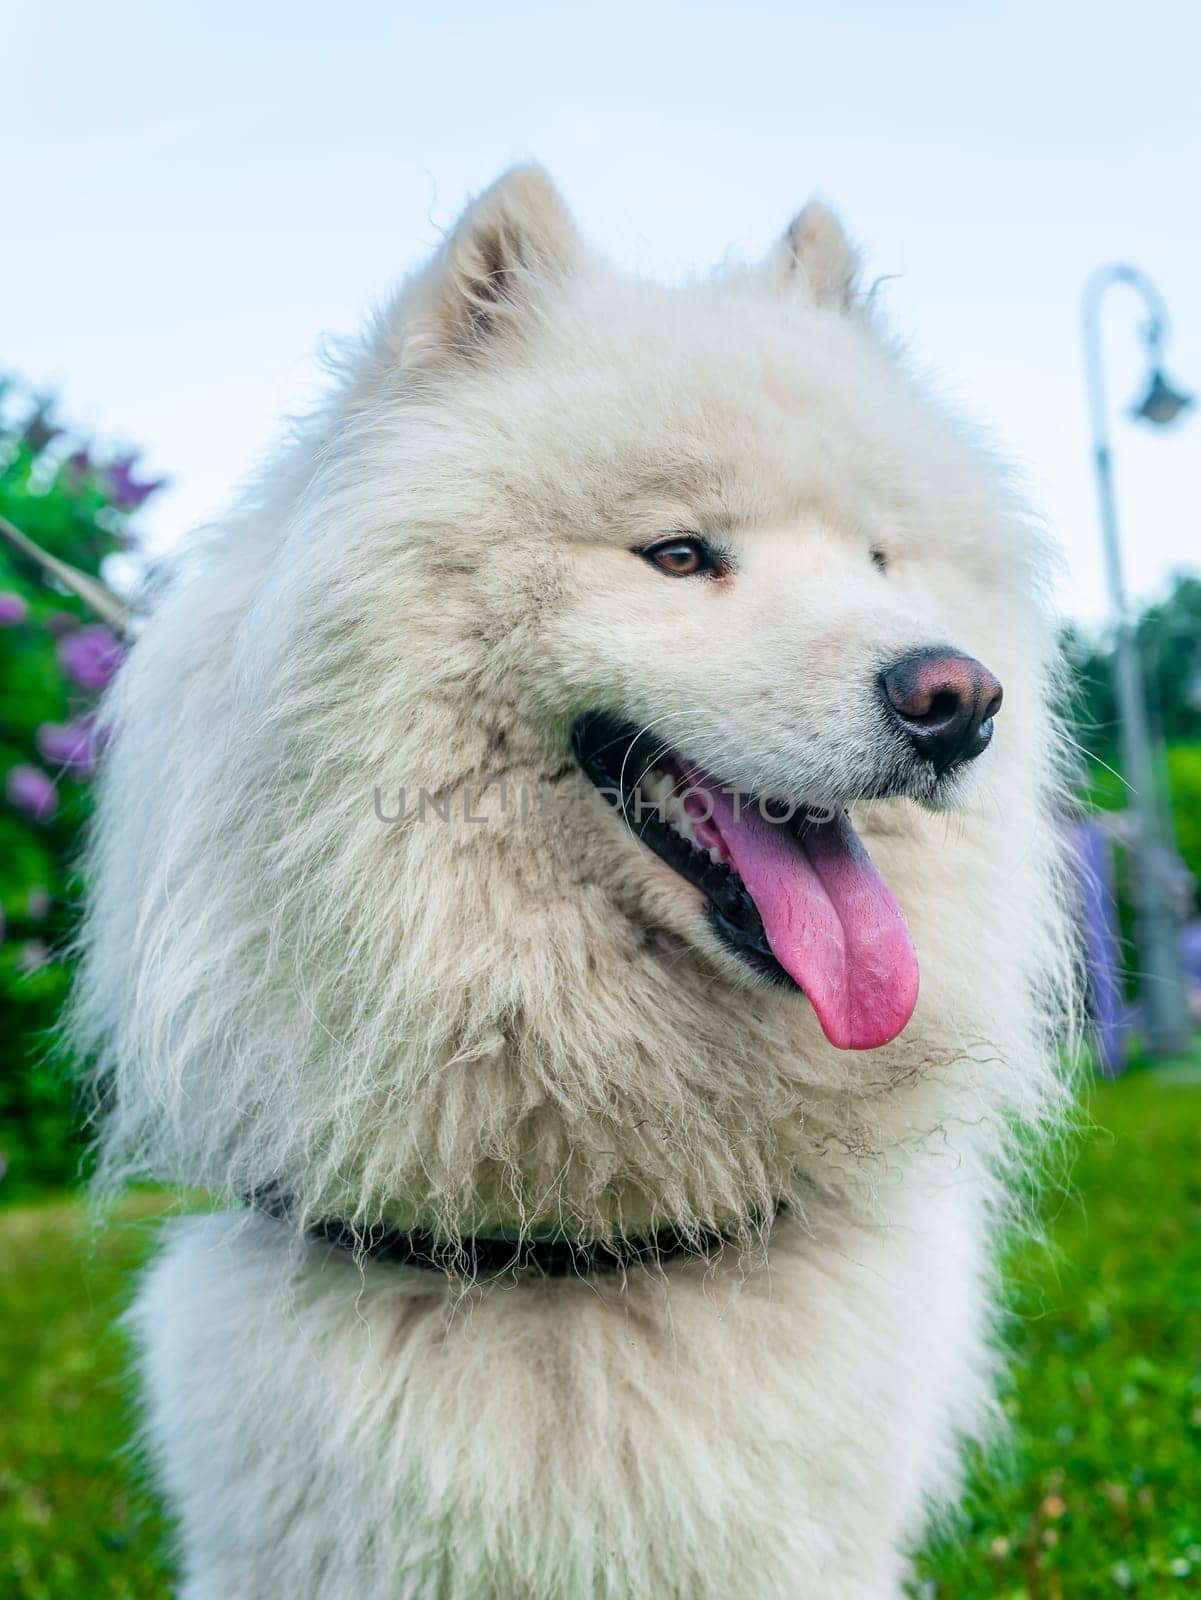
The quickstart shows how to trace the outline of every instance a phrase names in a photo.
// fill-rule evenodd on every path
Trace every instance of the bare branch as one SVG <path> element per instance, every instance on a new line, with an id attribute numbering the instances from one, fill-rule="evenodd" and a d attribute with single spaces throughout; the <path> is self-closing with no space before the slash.
<path id="1" fill-rule="evenodd" d="M 76 595 L 100 618 L 122 636 L 128 635 L 134 615 L 132 608 L 100 580 L 51 555 L 5 518 L 0 515 L 0 536 L 16 551 L 32 563 L 44 578 L 53 579 Z"/>

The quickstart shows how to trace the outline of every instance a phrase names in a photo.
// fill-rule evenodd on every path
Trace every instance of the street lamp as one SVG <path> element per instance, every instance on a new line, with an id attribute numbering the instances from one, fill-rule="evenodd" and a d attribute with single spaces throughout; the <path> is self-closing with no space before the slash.
<path id="1" fill-rule="evenodd" d="M 1191 1044 L 1192 1033 L 1176 910 L 1177 878 L 1174 846 L 1156 801 L 1155 770 L 1136 635 L 1126 595 L 1115 501 L 1104 377 L 1100 314 L 1104 293 L 1116 283 L 1130 287 L 1140 296 L 1150 316 L 1141 331 L 1148 362 L 1148 392 L 1130 414 L 1155 426 L 1167 425 L 1192 404 L 1192 397 L 1175 388 L 1164 375 L 1159 360 L 1168 325 L 1166 307 L 1156 287 L 1137 269 L 1121 263 L 1102 267 L 1090 278 L 1083 295 L 1083 337 L 1099 509 L 1110 599 L 1116 622 L 1115 678 L 1122 763 L 1130 794 L 1137 952 L 1145 1020 L 1145 1048 L 1152 1058 L 1182 1052 Z"/>

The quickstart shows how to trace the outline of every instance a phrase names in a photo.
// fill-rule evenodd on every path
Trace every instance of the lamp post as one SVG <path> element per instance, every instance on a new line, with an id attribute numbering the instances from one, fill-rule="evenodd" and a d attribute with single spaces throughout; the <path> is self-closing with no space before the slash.
<path id="1" fill-rule="evenodd" d="M 1136 938 L 1147 1053 L 1154 1058 L 1187 1050 L 1192 1036 L 1176 909 L 1175 851 L 1157 804 L 1155 770 L 1136 635 L 1126 596 L 1114 489 L 1103 362 L 1100 311 L 1106 291 L 1116 284 L 1130 287 L 1141 297 L 1149 316 L 1141 331 L 1148 362 L 1148 392 L 1130 414 L 1155 426 L 1167 425 L 1192 403 L 1191 397 L 1171 385 L 1161 371 L 1160 354 L 1168 326 L 1166 307 L 1154 285 L 1134 267 L 1119 263 L 1102 267 L 1090 278 L 1083 295 L 1083 336 L 1100 520 L 1110 599 L 1116 622 L 1115 679 L 1122 764 L 1130 789 Z"/>

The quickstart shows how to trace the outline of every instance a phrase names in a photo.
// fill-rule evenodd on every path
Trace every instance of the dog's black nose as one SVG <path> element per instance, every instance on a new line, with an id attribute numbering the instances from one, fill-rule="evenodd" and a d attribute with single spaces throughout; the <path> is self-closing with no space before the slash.
<path id="1" fill-rule="evenodd" d="M 904 729 L 919 754 L 931 761 L 939 774 L 979 755 L 992 739 L 994 717 L 1002 702 L 1002 685 L 979 661 L 962 653 L 940 649 L 931 649 L 908 654 L 881 674 L 880 684 L 888 714 L 894 723 Z"/>

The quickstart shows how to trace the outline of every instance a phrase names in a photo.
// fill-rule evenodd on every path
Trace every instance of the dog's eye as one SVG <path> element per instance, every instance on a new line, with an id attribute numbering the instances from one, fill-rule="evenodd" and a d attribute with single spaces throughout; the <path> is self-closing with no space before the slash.
<path id="1" fill-rule="evenodd" d="M 646 548 L 638 552 L 649 562 L 671 576 L 720 575 L 725 569 L 722 560 L 702 539 L 677 537 Z"/>

